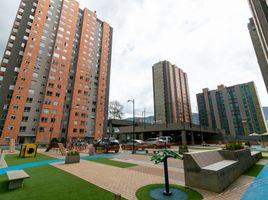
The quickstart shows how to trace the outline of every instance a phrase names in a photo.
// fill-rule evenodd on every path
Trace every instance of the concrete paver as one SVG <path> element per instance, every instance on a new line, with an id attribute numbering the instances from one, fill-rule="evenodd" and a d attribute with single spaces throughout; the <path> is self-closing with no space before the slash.
<path id="1" fill-rule="evenodd" d="M 130 200 L 136 199 L 135 192 L 141 187 L 149 184 L 164 183 L 163 172 L 163 166 L 159 165 L 154 165 L 150 160 L 149 162 L 150 157 L 146 156 L 138 155 L 123 155 L 113 159 L 115 160 L 119 160 L 127 162 L 130 162 L 130 158 L 134 160 L 136 157 L 140 166 L 136 166 L 128 168 L 121 168 L 83 160 L 78 164 L 66 165 L 62 163 L 56 163 L 52 165 L 70 173 L 101 187 L 114 193 L 120 193 L 124 197 Z M 220 194 L 204 190 L 199 189 L 195 189 L 203 195 L 204 199 L 211 200 L 238 200 L 254 179 L 254 177 L 244 176 L 240 176 L 236 181 L 227 188 L 224 192 Z M 180 167 L 174 165 L 174 166 L 169 168 L 170 183 L 184 186 L 184 175 Z M 146 162 L 140 162 L 141 160 Z M 169 160 L 172 162 L 172 159 Z"/>
<path id="2" fill-rule="evenodd" d="M 78 164 L 74 164 L 68 165 L 61 163 L 56 163 L 52 165 L 70 173 L 101 187 L 114 193 L 120 193 L 124 197 L 130 200 L 136 200 L 135 192 L 141 187 L 145 185 L 157 183 L 163 183 L 164 181 L 163 177 L 157 176 L 151 174 L 147 174 L 137 171 L 125 168 L 120 168 L 112 166 L 105 165 L 89 161 L 80 160 L 82 161 Z M 176 181 L 171 178 L 170 183 L 175 184 L 183 185 L 183 182 L 178 180 Z"/>

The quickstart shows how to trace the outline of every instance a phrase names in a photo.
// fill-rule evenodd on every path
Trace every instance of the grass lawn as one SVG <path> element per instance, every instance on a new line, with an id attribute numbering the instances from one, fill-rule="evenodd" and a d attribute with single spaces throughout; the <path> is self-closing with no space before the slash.
<path id="1" fill-rule="evenodd" d="M 102 164 L 111 165 L 116 167 L 125 168 L 136 166 L 138 165 L 135 164 L 124 162 L 119 161 L 111 160 L 111 158 L 92 158 L 90 159 L 86 159 L 93 162 L 101 163 Z"/>
<path id="2" fill-rule="evenodd" d="M 151 184 L 153 185 L 148 185 L 141 188 L 137 190 L 136 195 L 137 199 L 140 200 L 152 200 L 154 199 L 149 196 L 149 191 L 152 189 L 162 187 L 164 187 L 164 184 Z M 171 188 L 177 188 L 187 193 L 188 198 L 186 199 L 191 200 L 199 200 L 203 199 L 203 196 L 199 193 L 198 192 L 187 187 L 185 187 L 177 185 L 170 185 Z"/>
<path id="3" fill-rule="evenodd" d="M 90 183 L 75 176 L 54 167 L 49 165 L 44 165 L 42 166 L 34 167 L 25 169 L 26 173 L 30 174 L 30 178 L 26 179 L 22 188 L 8 191 L 10 190 L 7 189 L 8 185 L 6 179 L 6 175 L 0 175 L 0 199 L 3 200 L 69 200 L 80 200 L 84 199 L 97 200 L 103 199 L 112 200 L 114 199 L 114 194 Z"/>
<path id="4" fill-rule="evenodd" d="M 34 162 L 56 159 L 57 158 L 50 157 L 42 154 L 38 154 L 38 152 L 35 158 L 23 158 L 19 157 L 19 154 L 6 154 L 5 156 L 5 160 L 8 166 L 12 166 Z"/>
<path id="5" fill-rule="evenodd" d="M 262 159 L 268 159 L 268 156 L 262 156 Z"/>
<path id="6" fill-rule="evenodd" d="M 246 171 L 243 175 L 251 176 L 256 177 L 263 168 L 265 166 L 263 165 L 256 164 L 254 165 Z"/>
<path id="7" fill-rule="evenodd" d="M 197 146 L 198 147 L 192 146 L 188 146 L 189 149 L 198 150 L 212 150 L 222 148 L 220 147 L 203 147 L 199 146 L 201 147 Z"/>

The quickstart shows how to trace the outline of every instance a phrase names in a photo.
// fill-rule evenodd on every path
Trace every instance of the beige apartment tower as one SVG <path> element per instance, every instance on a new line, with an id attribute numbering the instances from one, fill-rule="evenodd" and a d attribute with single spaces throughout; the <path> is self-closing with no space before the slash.
<path id="1" fill-rule="evenodd" d="M 172 64 L 168 61 L 161 61 L 153 65 L 153 80 L 154 102 L 154 109 L 155 119 L 157 123 L 172 123 L 187 122 L 191 123 L 192 119 L 191 105 L 190 101 L 188 83 L 187 74 L 185 73 L 179 68 L 175 65 Z"/>

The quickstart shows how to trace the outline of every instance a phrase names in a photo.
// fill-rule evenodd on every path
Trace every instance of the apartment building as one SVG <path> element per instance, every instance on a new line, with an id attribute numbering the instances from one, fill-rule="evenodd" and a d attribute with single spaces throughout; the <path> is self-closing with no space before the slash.
<path id="1" fill-rule="evenodd" d="M 153 65 L 152 69 L 153 73 L 153 80 L 154 102 L 154 106 L 155 120 L 159 123 L 172 123 L 187 122 L 192 123 L 192 116 L 190 99 L 187 74 L 185 73 L 179 68 L 175 65 L 172 64 L 168 61 L 161 61 Z"/>
<path id="2" fill-rule="evenodd" d="M 108 104 L 113 30 L 108 23 L 104 22 L 97 18 L 97 14 L 86 8 L 81 9 L 78 2 L 74 0 L 21 0 L 1 64 L 0 75 L 0 143 L 7 143 L 12 137 L 19 142 L 31 142 L 46 143 L 52 138 L 64 138 L 69 139 L 76 138 L 99 139 L 106 133 Z"/>
<path id="3" fill-rule="evenodd" d="M 240 84 L 228 87 L 221 85 L 215 90 L 203 89 L 202 93 L 197 94 L 197 98 L 199 114 L 200 125 L 210 127 L 221 129 L 224 129 L 226 135 L 235 136 L 246 136 L 252 133 L 264 133 L 267 131 L 266 124 L 263 113 L 257 93 L 254 82 L 250 82 L 248 83 Z"/>

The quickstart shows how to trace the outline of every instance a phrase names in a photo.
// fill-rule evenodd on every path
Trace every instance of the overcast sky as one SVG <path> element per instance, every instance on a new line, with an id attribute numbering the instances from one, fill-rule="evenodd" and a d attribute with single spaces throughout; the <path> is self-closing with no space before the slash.
<path id="1" fill-rule="evenodd" d="M 251 14 L 246 0 L 131 0 L 79 0 L 81 7 L 87 7 L 92 10 L 96 10 L 99 18 L 109 23 L 114 30 L 111 79 L 110 100 L 119 100 L 125 107 L 125 112 L 131 114 L 132 105 L 126 101 L 134 98 L 138 116 L 145 106 L 148 115 L 153 115 L 152 65 L 161 60 L 168 60 L 185 71 L 188 75 L 191 102 L 193 111 L 197 111 L 196 94 L 202 92 L 202 88 L 216 89 L 217 85 L 223 84 L 227 86 L 251 81 L 255 82 L 262 106 L 268 106 L 267 94 L 248 31 L 247 27 L 248 19 Z M 1 24 L 0 41 L 0 56 L 3 53 L 18 6 L 19 0 L 2 1 L 0 3 L 0 20 Z"/>

